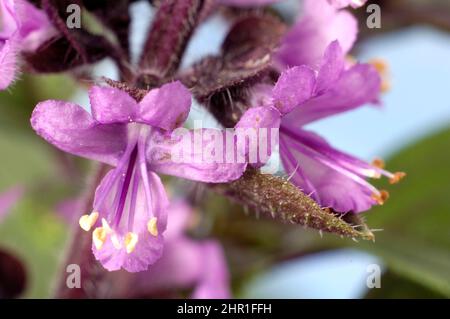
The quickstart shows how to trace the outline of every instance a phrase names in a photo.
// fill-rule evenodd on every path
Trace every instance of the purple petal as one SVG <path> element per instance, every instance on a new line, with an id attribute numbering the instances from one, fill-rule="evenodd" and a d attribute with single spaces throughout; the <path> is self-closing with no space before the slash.
<path id="1" fill-rule="evenodd" d="M 10 209 L 17 203 L 22 196 L 23 194 L 23 188 L 18 186 L 17 186 L 7 190 L 2 193 L 0 193 L 0 223 L 6 216 L 8 212 L 9 214 Z"/>
<path id="2" fill-rule="evenodd" d="M 178 81 L 177 81 L 163 85 L 162 87 L 151 90 L 143 99 L 139 104 L 139 109 L 138 114 L 139 120 L 155 127 L 170 131 L 182 125 L 185 121 L 189 113 L 192 100 L 189 90 Z"/>
<path id="3" fill-rule="evenodd" d="M 24 51 L 32 52 L 36 50 L 45 42 L 57 34 L 56 30 L 51 23 L 44 11 L 37 8 L 35 6 L 24 0 L 15 0 L 15 14 L 16 18 L 19 22 L 19 35 L 22 40 L 21 43 L 21 49 Z"/>
<path id="4" fill-rule="evenodd" d="M 262 106 L 269 107 L 273 106 L 272 96 L 273 86 L 274 85 L 258 83 L 253 86 L 249 89 L 250 91 L 250 102 L 249 104 L 253 107 L 260 107 Z"/>
<path id="5" fill-rule="evenodd" d="M 239 178 L 245 170 L 246 164 L 244 161 L 240 162 L 236 161 L 237 148 L 232 137 L 229 149 L 232 154 L 230 159 L 226 157 L 231 155 L 227 152 L 225 143 L 227 134 L 226 131 L 211 129 L 188 130 L 183 128 L 179 128 L 170 135 L 159 135 L 155 134 L 151 147 L 147 147 L 147 158 L 151 169 L 157 172 L 170 175 L 197 181 L 216 183 L 228 182 Z"/>
<path id="6" fill-rule="evenodd" d="M 273 90 L 273 104 L 282 114 L 286 114 L 310 98 L 312 95 L 315 83 L 315 75 L 313 70 L 305 66 L 297 66 L 289 69 L 283 72 L 279 78 Z"/>
<path id="7" fill-rule="evenodd" d="M 287 115 L 283 120 L 286 123 L 290 123 L 300 126 L 330 116 L 351 110 L 368 103 L 372 103 L 376 102 L 380 93 L 381 81 L 379 74 L 371 65 L 365 64 L 357 64 L 350 69 L 343 72 L 335 84 L 328 90 L 321 95 L 311 99 L 303 105 Z"/>
<path id="8" fill-rule="evenodd" d="M 138 109 L 137 102 L 125 92 L 116 88 L 108 87 L 93 86 L 89 91 L 89 95 L 91 106 L 92 115 L 95 120 L 102 124 L 119 123 L 127 123 L 135 120 L 135 115 Z"/>
<path id="9" fill-rule="evenodd" d="M 214 241 L 209 241 L 204 243 L 203 244 L 203 267 L 202 276 L 193 293 L 192 298 L 197 299 L 223 299 L 230 298 L 231 294 L 229 284 L 229 274 L 224 254 L 220 245 Z"/>
<path id="10" fill-rule="evenodd" d="M 236 125 L 236 128 L 278 128 L 280 124 L 281 115 L 277 108 L 270 107 L 254 107 L 249 109 L 244 113 L 239 121 Z"/>
<path id="11" fill-rule="evenodd" d="M 102 264 L 104 268 L 110 271 L 118 270 L 122 268 L 130 272 L 136 272 L 148 270 L 149 265 L 153 264 L 162 256 L 163 242 L 163 233 L 165 230 L 167 222 L 167 210 L 168 200 L 163 186 L 158 176 L 152 172 L 148 172 L 149 184 L 151 189 L 152 207 L 147 207 L 147 202 L 146 193 L 144 187 L 143 179 L 135 175 L 137 189 L 128 194 L 134 193 L 137 197 L 134 198 L 134 205 L 130 204 L 127 206 L 128 212 L 124 213 L 118 223 L 111 222 L 112 234 L 108 234 L 107 238 L 102 247 L 98 250 L 93 243 L 92 249 L 95 257 Z M 94 204 L 98 209 L 101 218 L 109 221 L 113 218 L 116 211 L 115 199 L 117 195 L 121 193 L 123 189 L 120 179 L 117 180 L 117 184 L 110 188 L 111 181 L 114 181 L 115 170 L 111 170 L 104 178 L 96 191 Z M 124 238 L 128 232 L 132 232 L 138 236 L 138 241 L 133 252 L 127 252 L 124 242 Z M 157 216 L 158 235 L 154 236 L 147 231 L 147 224 L 151 216 Z M 115 247 L 112 236 L 116 236 L 118 242 L 122 243 L 120 247 Z M 105 192 L 107 193 L 108 198 L 102 199 Z"/>
<path id="12" fill-rule="evenodd" d="M 217 0 L 222 4 L 227 5 L 244 7 L 251 6 L 258 6 L 267 5 L 279 2 L 282 0 Z"/>
<path id="13" fill-rule="evenodd" d="M 344 68 L 345 62 L 344 55 L 338 41 L 333 41 L 327 48 L 324 55 L 318 74 L 317 79 L 317 85 L 315 91 L 316 94 L 320 94 L 324 92 L 336 82 L 340 76 Z"/>
<path id="14" fill-rule="evenodd" d="M 38 104 L 33 112 L 31 120 L 31 124 L 34 130 L 47 141 L 63 151 L 87 158 L 103 162 L 112 165 L 116 164 L 126 147 L 127 137 L 126 125 L 119 124 L 103 125 L 97 123 L 92 118 L 83 108 L 75 104 L 62 101 L 48 100 Z"/>
<path id="15" fill-rule="evenodd" d="M 342 48 L 344 55 L 348 53 L 356 39 L 357 31 L 358 33 L 357 21 L 349 12 L 342 10 L 337 10 L 325 1 L 311 0 L 305 0 L 304 5 L 303 15 L 285 36 L 277 56 L 279 63 L 285 67 L 302 65 L 305 64 L 313 68 L 317 68 L 327 46 L 334 40 L 338 40 Z"/>
<path id="16" fill-rule="evenodd" d="M 346 6 L 350 6 L 353 8 L 357 8 L 363 6 L 366 2 L 368 0 L 328 0 L 329 3 L 338 9 L 348 7 Z"/>
<path id="17" fill-rule="evenodd" d="M 16 42 L 12 40 L 8 40 L 2 45 L 0 39 L 0 90 L 4 90 L 13 82 L 16 77 L 17 71 L 17 59 L 18 51 L 19 47 L 17 46 Z"/>
<path id="18" fill-rule="evenodd" d="M 185 230 L 188 226 L 189 219 L 193 214 L 193 210 L 191 206 L 186 202 L 182 200 L 178 200 L 170 203 L 168 210 L 169 221 L 167 229 L 165 233 L 166 242 L 167 241 L 178 238 L 183 235 Z"/>
<path id="19" fill-rule="evenodd" d="M 81 198 L 77 197 L 76 198 L 66 199 L 60 202 L 56 205 L 56 211 L 60 217 L 62 217 L 67 224 L 71 225 L 76 222 L 78 222 L 78 220 L 81 216 L 82 212 L 82 204 L 83 202 Z"/>
<path id="20" fill-rule="evenodd" d="M 8 39 L 14 35 L 19 27 L 20 23 L 16 11 L 16 7 L 13 0 L 0 0 L 0 18 L 1 16 L 0 25 L 0 44 L 2 40 Z"/>
<path id="21" fill-rule="evenodd" d="M 177 289 L 187 289 L 195 285 L 204 270 L 202 248 L 200 244 L 190 239 L 183 237 L 179 237 L 174 240 L 169 241 L 165 244 L 164 251 L 161 258 L 145 272 L 139 274 L 136 288 L 144 293 L 149 293 Z M 171 218 L 169 225 L 173 222 Z"/>
<path id="22" fill-rule="evenodd" d="M 280 154 L 283 165 L 287 174 L 291 176 L 291 181 L 305 192 L 309 194 L 323 207 L 330 207 L 339 212 L 347 212 L 352 211 L 356 213 L 370 209 L 377 202 L 371 197 L 379 192 L 377 189 L 364 180 L 362 176 L 349 169 L 349 167 L 355 167 L 358 160 L 346 154 L 341 153 L 334 149 L 324 140 L 313 133 L 302 130 L 296 130 L 284 127 L 280 137 Z"/>
<path id="23" fill-rule="evenodd" d="M 245 112 L 236 126 L 236 133 L 244 135 L 248 132 L 247 130 L 255 130 L 254 140 L 256 140 L 256 144 L 246 140 L 245 144 L 238 144 L 237 146 L 240 151 L 244 153 L 247 160 L 250 163 L 255 167 L 259 167 L 265 164 L 269 160 L 272 153 L 272 147 L 278 145 L 278 131 L 281 120 L 281 115 L 279 111 L 272 107 L 254 107 Z"/>

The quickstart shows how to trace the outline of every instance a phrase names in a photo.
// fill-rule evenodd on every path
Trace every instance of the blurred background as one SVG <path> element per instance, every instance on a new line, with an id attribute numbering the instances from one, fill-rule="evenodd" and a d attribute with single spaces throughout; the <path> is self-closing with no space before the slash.
<path id="1" fill-rule="evenodd" d="M 413 298 L 450 297 L 450 5 L 447 1 L 394 1 L 379 1 L 382 11 L 382 29 L 366 29 L 364 8 L 355 12 L 360 18 L 361 38 L 353 54 L 358 60 L 383 59 L 389 66 L 390 90 L 384 94 L 382 108 L 367 107 L 313 124 L 312 128 L 324 136 L 335 146 L 370 162 L 375 156 L 384 158 L 390 171 L 406 171 L 408 176 L 402 183 L 390 189 L 391 197 L 387 203 L 364 214 L 371 228 L 382 230 L 376 233 L 376 242 L 355 242 L 293 226 L 277 224 L 270 220 L 256 219 L 253 213 L 246 215 L 240 207 L 214 195 L 209 195 L 202 210 L 206 234 L 220 239 L 224 246 L 233 279 L 233 291 L 237 298 Z M 49 298 L 57 276 L 64 270 L 59 269 L 69 234 L 70 223 L 64 214 L 82 191 L 89 168 L 89 163 L 58 151 L 37 137 L 29 126 L 30 113 L 37 102 L 46 99 L 70 99 L 88 108 L 86 89 L 88 83 L 78 81 L 76 77 L 23 75 L 9 91 L 0 92 L 0 193 L 10 190 L 17 191 L 19 198 L 9 214 L 0 220 L 0 290 L 21 297 Z M 187 66 L 205 54 L 216 53 L 228 27 L 222 17 L 214 16 L 199 28 L 184 58 L 183 66 Z M 146 1 L 133 4 L 133 47 L 138 51 L 150 21 L 151 9 Z M 379 265 L 382 271 L 381 288 L 368 289 L 366 282 L 373 264 Z M 95 67 L 93 76 L 117 77 L 110 62 L 106 61 Z M 274 7 L 281 12 L 289 12 L 290 6 L 298 6 L 298 1 L 285 1 Z M 209 118 L 200 106 L 195 106 L 189 118 Z M 81 79 L 83 70 L 76 76 Z"/>

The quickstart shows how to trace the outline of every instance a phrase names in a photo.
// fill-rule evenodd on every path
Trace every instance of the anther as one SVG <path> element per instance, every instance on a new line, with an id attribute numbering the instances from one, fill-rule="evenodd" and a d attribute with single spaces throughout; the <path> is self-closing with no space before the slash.
<path id="1" fill-rule="evenodd" d="M 385 167 L 385 163 L 383 159 L 379 158 L 375 158 L 372 162 L 371 164 L 375 167 L 380 169 L 384 169 Z"/>
<path id="2" fill-rule="evenodd" d="M 372 194 L 371 198 L 376 201 L 379 205 L 383 205 L 387 200 L 389 197 L 389 193 L 385 190 L 381 190 L 380 189 L 379 194 Z"/>
<path id="3" fill-rule="evenodd" d="M 99 216 L 99 213 L 97 212 L 93 212 L 90 214 L 81 216 L 79 220 L 79 224 L 82 229 L 86 231 L 89 231 L 96 222 Z"/>
<path id="4" fill-rule="evenodd" d="M 156 237 L 157 236 L 158 236 L 157 219 L 156 217 L 152 217 L 149 221 L 147 225 L 148 232 L 152 235 Z"/>
<path id="5" fill-rule="evenodd" d="M 394 173 L 392 179 L 391 177 L 389 181 L 390 183 L 391 184 L 395 184 L 402 180 L 406 175 L 406 173 L 404 172 L 398 172 Z"/>
<path id="6" fill-rule="evenodd" d="M 130 232 L 128 233 L 127 233 L 124 239 L 126 250 L 128 254 L 132 253 L 135 249 L 136 245 L 138 241 L 138 235 L 134 233 Z"/>
<path id="7" fill-rule="evenodd" d="M 92 236 L 94 245 L 98 251 L 99 250 L 103 247 L 103 245 L 106 240 L 106 236 L 107 236 L 106 230 L 102 227 L 98 227 L 93 231 Z"/>

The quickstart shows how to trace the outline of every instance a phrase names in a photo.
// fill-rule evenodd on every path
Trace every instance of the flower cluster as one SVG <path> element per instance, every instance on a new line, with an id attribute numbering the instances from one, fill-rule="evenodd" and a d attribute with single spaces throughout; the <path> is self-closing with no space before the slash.
<path id="1" fill-rule="evenodd" d="M 18 72 L 19 56 L 21 52 L 32 52 L 38 49 L 40 45 L 54 36 L 57 32 L 44 12 L 28 2 L 24 0 L 0 0 L 0 90 L 7 88 L 16 77 Z"/>
<path id="2" fill-rule="evenodd" d="M 333 148 L 325 139 L 305 128 L 310 123 L 370 104 L 379 105 L 383 85 L 379 67 L 366 63 L 358 63 L 348 56 L 356 40 L 358 30 L 356 18 L 346 9 L 361 7 L 366 2 L 362 0 L 304 0 L 302 13 L 290 28 L 272 16 L 255 24 L 255 29 L 274 24 L 281 26 L 267 36 L 251 31 L 243 34 L 237 26 L 237 35 L 231 31 L 218 57 L 208 57 L 188 70 L 178 70 L 183 52 L 196 25 L 211 13 L 211 7 L 203 8 L 199 1 L 191 0 L 160 2 L 138 66 L 132 64 L 128 45 L 126 20 L 102 10 L 97 11 L 85 1 L 79 2 L 99 16 L 116 37 L 114 41 L 91 35 L 86 31 L 63 32 L 57 21 L 62 21 L 60 7 L 52 1 L 45 1 L 38 7 L 25 0 L 0 0 L 0 90 L 8 87 L 17 75 L 17 68 L 22 55 L 35 54 L 40 50 L 63 60 L 45 61 L 45 55 L 35 55 L 31 60 L 47 71 L 56 72 L 95 61 L 109 55 L 121 70 L 121 82 L 103 79 L 108 85 L 93 84 L 89 89 L 90 111 L 74 103 L 56 100 L 38 102 L 31 116 L 31 126 L 37 134 L 61 151 L 96 161 L 109 170 L 98 182 L 90 210 L 77 216 L 79 227 L 92 235 L 92 251 L 96 259 L 109 271 L 142 272 L 135 286 L 151 281 L 152 286 L 143 288 L 146 292 L 170 287 L 193 288 L 192 297 L 229 297 L 229 281 L 224 254 L 218 243 L 211 239 L 194 240 L 185 234 L 192 208 L 184 201 L 171 203 L 160 175 L 168 175 L 206 184 L 213 188 L 215 184 L 227 184 L 245 177 L 246 170 L 253 171 L 266 164 L 235 161 L 178 161 L 173 157 L 177 147 L 174 137 L 190 115 L 192 99 L 205 104 L 220 123 L 233 123 L 232 131 L 242 128 L 277 130 L 279 152 L 284 171 L 294 189 L 314 204 L 317 210 L 344 223 L 335 213 L 360 213 L 386 201 L 389 192 L 375 188 L 367 179 L 385 176 L 394 184 L 406 175 L 402 172 L 392 173 L 384 169 L 382 159 L 370 164 Z M 275 0 L 218 0 L 217 4 L 235 6 L 238 13 L 244 7 L 274 4 Z M 225 144 L 210 136 L 223 136 L 226 130 L 202 128 L 201 143 L 203 148 Z M 195 143 L 196 130 L 185 130 L 177 139 Z M 198 149 L 189 146 L 186 158 L 196 158 Z M 252 202 L 243 205 L 273 207 L 272 203 Z M 242 192 L 259 192 L 258 186 Z M 236 149 L 238 142 L 232 139 L 232 150 Z M 49 41 L 57 35 L 65 40 Z M 262 202 L 265 196 L 253 196 Z"/>

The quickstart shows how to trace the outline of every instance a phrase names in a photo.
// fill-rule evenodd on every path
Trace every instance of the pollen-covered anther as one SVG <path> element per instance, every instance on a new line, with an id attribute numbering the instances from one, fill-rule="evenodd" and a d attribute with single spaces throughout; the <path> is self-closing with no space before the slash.
<path id="1" fill-rule="evenodd" d="M 388 68 L 388 64 L 384 59 L 378 58 L 374 58 L 369 61 L 370 64 L 382 75 L 386 74 L 388 72 L 389 66 Z"/>
<path id="2" fill-rule="evenodd" d="M 157 219 L 156 217 L 152 217 L 147 224 L 147 228 L 149 233 L 154 236 L 158 236 Z"/>
<path id="3" fill-rule="evenodd" d="M 378 205 L 382 205 L 386 202 L 389 197 L 389 193 L 385 190 L 380 190 L 378 194 L 374 193 L 375 194 L 372 194 L 371 198 L 376 201 Z"/>
<path id="4" fill-rule="evenodd" d="M 94 245 L 98 251 L 99 250 L 103 247 L 104 242 L 105 243 L 107 235 L 107 232 L 104 227 L 98 227 L 93 231 L 92 236 Z"/>
<path id="5" fill-rule="evenodd" d="M 393 174 L 393 177 L 389 179 L 390 184 L 395 184 L 401 181 L 406 175 L 406 173 L 404 172 L 397 172 Z"/>
<path id="6" fill-rule="evenodd" d="M 125 235 L 124 242 L 126 249 L 127 253 L 129 254 L 133 252 L 138 242 L 138 236 L 136 233 L 130 232 Z"/>
<path id="7" fill-rule="evenodd" d="M 371 164 L 375 167 L 380 169 L 384 169 L 385 167 L 385 163 L 383 159 L 379 158 L 375 158 L 372 162 Z"/>
<path id="8" fill-rule="evenodd" d="M 377 71 L 380 75 L 382 81 L 381 84 L 381 91 L 384 92 L 388 92 L 391 87 L 391 86 L 389 82 L 389 68 L 388 64 L 385 60 L 377 58 L 370 60 L 369 62 Z"/>
<path id="9" fill-rule="evenodd" d="M 87 214 L 80 217 L 79 222 L 80 227 L 84 230 L 87 231 L 89 231 L 96 222 L 99 216 L 99 213 L 97 212 L 92 212 L 91 214 L 87 215 Z"/>

